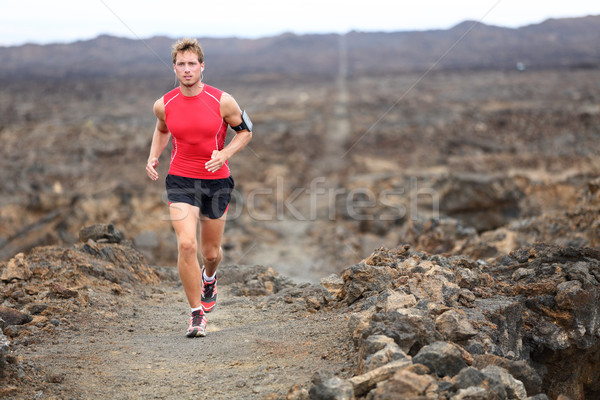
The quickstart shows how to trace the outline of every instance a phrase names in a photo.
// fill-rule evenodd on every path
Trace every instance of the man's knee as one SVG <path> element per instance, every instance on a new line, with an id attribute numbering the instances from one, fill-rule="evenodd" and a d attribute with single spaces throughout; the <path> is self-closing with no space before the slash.
<path id="1" fill-rule="evenodd" d="M 207 247 L 202 249 L 202 254 L 206 261 L 211 262 L 216 262 L 218 259 L 220 255 L 220 247 Z"/>
<path id="2" fill-rule="evenodd" d="M 181 239 L 178 244 L 179 252 L 180 254 L 185 255 L 196 255 L 197 249 L 197 244 L 196 240 L 190 239 Z"/>

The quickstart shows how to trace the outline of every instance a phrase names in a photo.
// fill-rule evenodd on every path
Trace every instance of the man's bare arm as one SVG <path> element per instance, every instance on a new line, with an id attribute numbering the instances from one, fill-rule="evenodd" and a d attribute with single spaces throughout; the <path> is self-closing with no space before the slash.
<path id="1" fill-rule="evenodd" d="M 155 181 L 160 177 L 156 169 L 159 164 L 159 158 L 169 141 L 170 137 L 170 132 L 165 121 L 165 110 L 163 97 L 155 102 L 153 109 L 157 119 L 156 126 L 154 132 L 149 156 L 146 167 L 146 171 L 149 178 Z"/>
<path id="2" fill-rule="evenodd" d="M 211 158 L 212 159 L 205 164 L 206 169 L 211 172 L 215 172 L 223 166 L 226 161 L 246 146 L 250 141 L 253 133 L 247 130 L 238 131 L 234 138 L 225 148 L 220 151 L 214 150 Z M 226 93 L 223 93 L 221 100 L 221 114 L 224 120 L 231 126 L 236 126 L 242 123 L 241 109 L 233 97 Z"/>

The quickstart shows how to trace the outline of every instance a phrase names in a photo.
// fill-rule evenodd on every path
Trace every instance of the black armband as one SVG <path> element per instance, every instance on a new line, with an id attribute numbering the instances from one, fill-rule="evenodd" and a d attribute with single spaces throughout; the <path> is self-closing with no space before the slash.
<path id="1" fill-rule="evenodd" d="M 242 112 L 242 123 L 236 126 L 232 126 L 232 129 L 236 131 L 237 132 L 239 132 L 243 130 L 247 130 L 251 132 L 252 130 L 253 125 L 250 119 L 245 110 L 243 111 Z"/>

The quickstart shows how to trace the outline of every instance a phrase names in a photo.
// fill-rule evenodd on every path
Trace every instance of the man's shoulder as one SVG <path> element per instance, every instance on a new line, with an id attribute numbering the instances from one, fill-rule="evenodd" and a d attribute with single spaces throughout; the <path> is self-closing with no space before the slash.
<path id="1" fill-rule="evenodd" d="M 224 92 L 221 90 L 213 86 L 207 85 L 209 84 L 204 84 L 203 92 L 204 91 L 214 96 L 215 96 L 220 99 L 221 96 Z"/>
<path id="2" fill-rule="evenodd" d="M 179 87 L 176 87 L 163 95 L 164 102 L 167 103 L 167 102 L 181 92 Z"/>

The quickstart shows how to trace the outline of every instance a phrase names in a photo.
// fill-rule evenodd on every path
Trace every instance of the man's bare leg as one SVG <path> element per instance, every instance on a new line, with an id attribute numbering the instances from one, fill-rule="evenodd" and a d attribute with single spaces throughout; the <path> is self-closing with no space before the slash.
<path id="1" fill-rule="evenodd" d="M 223 216 L 218 219 L 210 219 L 201 215 L 201 247 L 202 259 L 206 275 L 210 277 L 215 274 L 222 259 L 222 252 L 221 243 L 225 226 L 227 212 Z"/>
<path id="2" fill-rule="evenodd" d="M 181 281 L 191 309 L 201 307 L 201 271 L 198 259 L 197 248 L 197 234 L 199 215 L 199 208 L 185 203 L 174 203 L 170 205 L 170 214 L 173 227 L 177 236 L 178 250 L 178 269 Z"/>

